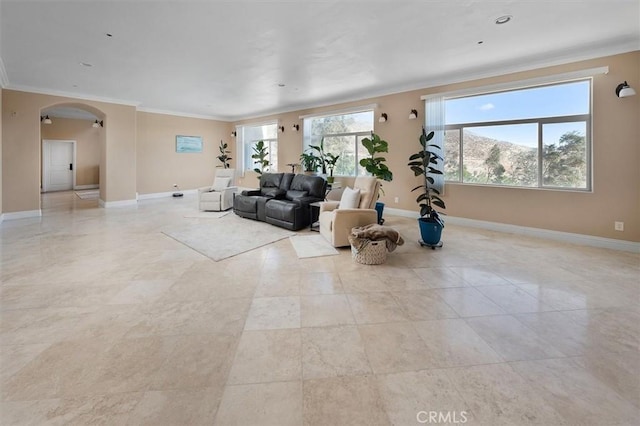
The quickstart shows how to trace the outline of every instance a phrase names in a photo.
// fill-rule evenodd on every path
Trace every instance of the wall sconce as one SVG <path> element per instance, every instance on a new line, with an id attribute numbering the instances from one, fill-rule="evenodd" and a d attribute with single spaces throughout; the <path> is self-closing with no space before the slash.
<path id="1" fill-rule="evenodd" d="M 293 132 L 294 131 L 299 131 L 299 125 L 297 124 L 293 124 L 291 128 Z"/>
<path id="2" fill-rule="evenodd" d="M 103 127 L 103 121 L 101 121 L 95 120 L 95 121 L 92 125 L 93 128 L 98 128 Z"/>
<path id="3" fill-rule="evenodd" d="M 43 118 L 43 116 L 39 117 L 41 118 L 41 122 L 45 124 L 52 124 L 52 121 L 48 115 L 44 116 Z"/>
<path id="4" fill-rule="evenodd" d="M 379 122 L 382 123 L 387 121 L 388 119 L 388 115 L 386 113 L 382 113 L 379 119 Z"/>
<path id="5" fill-rule="evenodd" d="M 410 112 L 409 117 L 410 120 L 416 119 L 418 115 L 418 113 L 416 109 L 412 109 Z"/>
<path id="6" fill-rule="evenodd" d="M 623 81 L 625 82 L 620 84 L 616 87 L 615 92 L 616 94 L 619 98 L 632 96 L 636 95 L 636 93 L 634 89 L 628 85 L 627 81 Z"/>
<path id="7" fill-rule="evenodd" d="M 284 126 L 279 126 L 278 129 L 279 133 L 284 133 Z"/>
<path id="8" fill-rule="evenodd" d="M 237 136 L 237 132 L 236 131 L 232 131 L 230 135 L 230 136 L 235 138 Z"/>

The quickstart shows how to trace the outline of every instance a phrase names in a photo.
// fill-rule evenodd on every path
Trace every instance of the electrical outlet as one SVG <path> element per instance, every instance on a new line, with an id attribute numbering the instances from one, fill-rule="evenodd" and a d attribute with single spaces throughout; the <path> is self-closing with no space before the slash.
<path id="1" fill-rule="evenodd" d="M 620 222 L 616 221 L 615 223 L 614 221 L 614 229 L 617 231 L 624 231 L 624 222 Z"/>
<path id="2" fill-rule="evenodd" d="M 399 203 L 399 197 L 395 197 L 394 201 L 395 203 Z"/>

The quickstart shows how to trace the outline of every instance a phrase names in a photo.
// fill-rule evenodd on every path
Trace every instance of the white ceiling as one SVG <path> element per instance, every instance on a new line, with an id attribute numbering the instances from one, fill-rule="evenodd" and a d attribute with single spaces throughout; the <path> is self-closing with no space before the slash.
<path id="1" fill-rule="evenodd" d="M 312 1 L 191 1 L 120 1 L 0 0 L 0 72 L 4 87 L 134 104 L 140 109 L 232 120 L 363 98 L 468 79 L 640 49 L 640 0 L 509 0 L 495 1 L 471 0 L 373 1 L 334 0 Z M 495 18 L 506 14 L 513 15 L 511 23 L 496 26 Z M 2 77 L 2 62 L 7 73 Z"/>

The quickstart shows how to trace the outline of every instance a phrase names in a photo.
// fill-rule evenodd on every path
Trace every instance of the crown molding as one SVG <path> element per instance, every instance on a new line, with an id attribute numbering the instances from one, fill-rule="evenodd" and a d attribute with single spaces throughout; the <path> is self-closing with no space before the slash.
<path id="1" fill-rule="evenodd" d="M 13 85 L 9 85 L 6 89 L 31 93 L 54 96 L 64 97 L 74 99 L 107 103 L 137 107 L 141 102 L 134 101 L 111 98 L 74 93 L 63 91 L 44 89 L 27 86 Z"/>
<path id="2" fill-rule="evenodd" d="M 7 88 L 8 85 L 9 87 L 9 81 L 4 64 L 4 63 L 1 56 L 0 59 L 0 88 Z"/>
<path id="3" fill-rule="evenodd" d="M 211 116 L 198 114 L 194 114 L 175 111 L 150 108 L 142 107 L 138 107 L 136 111 L 142 112 L 167 115 L 174 116 L 190 118 L 203 119 L 220 121 L 227 122 L 231 122 L 228 118 L 224 118 L 217 116 Z"/>

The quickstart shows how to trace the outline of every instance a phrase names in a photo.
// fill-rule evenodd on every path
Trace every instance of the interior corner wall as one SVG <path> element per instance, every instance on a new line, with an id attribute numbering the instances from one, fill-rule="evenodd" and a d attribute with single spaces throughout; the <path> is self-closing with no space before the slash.
<path id="1" fill-rule="evenodd" d="M 0 86 L 0 221 L 2 220 L 3 206 L 2 200 L 3 196 L 2 175 L 3 175 L 2 154 L 3 149 L 2 138 L 3 131 L 2 122 L 3 115 L 2 110 L 2 94 L 3 90 Z"/>
<path id="2" fill-rule="evenodd" d="M 233 127 L 227 122 L 144 112 L 137 112 L 136 136 L 137 140 L 136 152 L 137 162 L 137 190 L 139 194 L 161 193 L 173 191 L 173 185 L 177 183 L 182 191 L 211 185 L 215 174 L 215 169 L 223 164 L 216 158 L 219 154 L 220 140 L 227 142 L 231 151 L 231 156 L 235 162 L 235 145 L 230 135 Z M 203 140 L 203 153 L 176 153 L 176 139 L 176 135 L 201 136 Z"/>
<path id="3" fill-rule="evenodd" d="M 105 121 L 104 128 L 100 128 L 101 164 L 100 173 L 101 199 L 106 202 L 136 200 L 135 147 L 136 143 L 135 124 L 136 112 L 135 107 L 94 101 L 83 100 L 4 89 L 2 93 L 2 150 L 2 185 L 3 209 L 5 213 L 40 210 L 40 113 L 42 109 L 56 105 L 62 105 L 88 109 Z"/>
<path id="4" fill-rule="evenodd" d="M 76 186 L 99 185 L 100 145 L 100 136 L 101 128 L 92 128 L 92 121 L 79 119 L 61 118 L 54 118 L 51 124 L 41 124 L 41 139 L 68 140 L 76 140 L 76 162 L 75 166 L 76 174 Z"/>
<path id="5" fill-rule="evenodd" d="M 640 51 L 494 77 L 388 95 L 351 102 L 273 115 L 240 121 L 233 124 L 243 124 L 268 120 L 276 120 L 285 127 L 285 132 L 278 135 L 280 172 L 288 162 L 297 162 L 302 149 L 302 115 L 320 114 L 351 107 L 375 104 L 374 131 L 390 143 L 387 164 L 394 175 L 393 182 L 384 182 L 385 194 L 381 199 L 389 207 L 419 213 L 414 194 L 410 190 L 420 183 L 407 166 L 409 156 L 420 149 L 419 136 L 425 117 L 425 108 L 420 96 L 552 75 L 605 66 L 609 67 L 609 74 L 595 76 L 593 80 L 593 121 L 592 125 L 593 165 L 593 192 L 517 188 L 447 183 L 444 197 L 447 205 L 446 214 L 457 217 L 608 238 L 640 242 L 640 130 L 640 95 L 627 98 L 617 98 L 614 92 L 617 85 L 625 80 L 637 90 L 640 86 Z M 614 221 L 624 221 L 625 232 L 614 231 Z M 408 120 L 410 109 L 418 110 L 418 120 Z M 247 172 L 246 186 L 255 186 L 256 180 Z M 300 133 L 291 132 L 290 127 L 294 122 L 301 125 Z M 377 119 L 383 112 L 388 114 L 388 121 L 380 124 Z M 335 177 L 348 183 L 349 179 Z"/>

